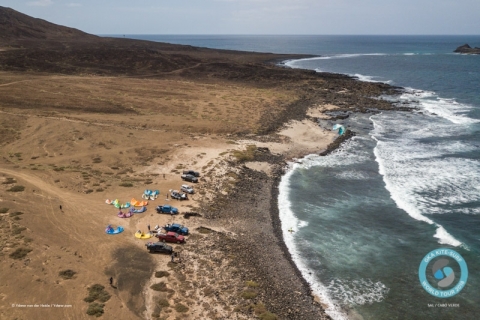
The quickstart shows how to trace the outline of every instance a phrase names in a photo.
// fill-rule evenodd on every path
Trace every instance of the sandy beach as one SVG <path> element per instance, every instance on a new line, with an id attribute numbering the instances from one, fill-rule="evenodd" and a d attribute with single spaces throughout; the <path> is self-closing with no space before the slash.
<path id="1" fill-rule="evenodd" d="M 2 258 L 0 264 L 0 319 L 91 319 L 87 312 L 102 314 L 107 319 L 328 319 L 319 300 L 311 295 L 310 289 L 291 259 L 282 238 L 277 202 L 279 180 L 288 162 L 308 154 L 323 152 L 337 137 L 337 133 L 318 125 L 316 120 L 333 118 L 329 111 L 358 112 L 392 108 L 391 104 L 373 97 L 393 92 L 394 88 L 378 83 L 363 83 L 345 76 L 284 68 L 270 63 L 303 56 L 225 51 L 124 39 L 105 39 L 91 36 L 76 40 L 3 39 L 0 44 L 0 233 Z M 134 238 L 135 231 L 174 222 L 187 226 L 191 230 L 185 244 L 171 244 L 179 255 L 172 263 L 169 255 L 148 253 L 145 240 Z M 124 219 L 117 217 L 118 209 L 105 203 L 106 199 L 128 202 L 133 198 L 140 200 L 145 189 L 160 190 L 159 198 L 148 203 L 146 212 Z M 197 170 L 201 175 L 194 194 L 186 201 L 166 199 L 167 192 L 184 184 L 180 177 L 183 170 Z M 180 215 L 156 214 L 155 206 L 169 204 L 179 209 Z M 108 224 L 124 227 L 125 232 L 108 236 L 104 231 Z M 102 286 L 103 298 L 88 299 L 97 284 Z"/>

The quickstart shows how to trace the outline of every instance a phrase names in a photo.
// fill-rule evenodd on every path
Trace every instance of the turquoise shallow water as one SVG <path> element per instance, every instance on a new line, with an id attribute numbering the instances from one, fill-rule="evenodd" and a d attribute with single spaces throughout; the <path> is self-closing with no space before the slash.
<path id="1" fill-rule="evenodd" d="M 455 48 L 465 43 L 480 47 L 480 36 L 210 36 L 126 35 L 135 38 L 216 48 L 281 53 L 301 53 L 322 55 L 318 58 L 286 62 L 290 67 L 349 74 L 365 81 L 381 81 L 404 87 L 406 92 L 392 99 L 418 108 L 418 113 L 386 112 L 374 115 L 354 115 L 340 123 L 357 132 L 357 136 L 337 151 L 325 157 L 308 156 L 284 177 L 280 186 L 279 204 L 285 239 L 295 261 L 312 287 L 330 306 L 328 310 L 334 319 L 351 318 L 378 319 L 476 319 L 479 312 L 480 218 L 480 56 L 468 56 L 451 53 Z M 438 248 L 451 248 L 463 256 L 469 271 L 468 281 L 460 293 L 450 298 L 436 298 L 423 289 L 419 279 L 419 265 L 425 255 Z M 441 258 L 435 258 L 428 264 L 426 280 L 437 289 L 453 289 L 459 283 L 462 272 L 460 265 L 450 258 L 447 269 L 440 269 L 445 277 L 452 272 L 456 275 L 454 282 L 446 288 L 440 288 L 432 270 L 433 264 Z M 335 123 L 325 122 L 323 126 L 330 127 Z M 286 232 L 290 228 L 296 229 L 294 233 Z"/>

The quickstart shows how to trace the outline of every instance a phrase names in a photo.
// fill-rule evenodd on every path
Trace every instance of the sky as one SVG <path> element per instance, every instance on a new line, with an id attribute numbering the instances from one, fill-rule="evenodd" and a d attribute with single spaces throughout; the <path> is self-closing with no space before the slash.
<path id="1" fill-rule="evenodd" d="M 23 13 L 55 23 L 79 29 L 92 34 L 220 34 L 312 34 L 326 35 L 347 34 L 389 35 L 394 34 L 412 35 L 419 34 L 425 35 L 476 34 L 480 34 L 480 0 L 189 0 L 7 0 L 0 0 L 0 6 L 9 7 Z"/>

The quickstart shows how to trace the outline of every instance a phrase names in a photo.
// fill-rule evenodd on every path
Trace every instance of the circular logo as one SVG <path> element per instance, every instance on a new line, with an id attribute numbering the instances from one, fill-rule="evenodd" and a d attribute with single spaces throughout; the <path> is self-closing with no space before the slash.
<path id="1" fill-rule="evenodd" d="M 432 251 L 425 256 L 422 260 L 419 267 L 419 277 L 422 287 L 430 294 L 439 298 L 448 298 L 456 295 L 462 290 L 466 283 L 468 276 L 468 270 L 467 265 L 462 256 L 455 251 L 450 249 L 441 248 Z M 427 271 L 431 276 L 434 287 L 427 279 Z M 456 273 L 452 267 L 456 266 L 458 264 L 461 271 Z M 447 288 L 453 285 L 456 279 L 460 279 L 452 288 Z M 428 269 L 427 268 L 432 260 L 435 260 Z"/>

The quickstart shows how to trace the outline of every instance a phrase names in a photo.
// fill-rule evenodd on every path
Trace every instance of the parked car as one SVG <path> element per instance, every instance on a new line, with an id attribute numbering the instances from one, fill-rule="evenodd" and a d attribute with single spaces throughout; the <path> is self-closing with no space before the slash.
<path id="1" fill-rule="evenodd" d="M 198 182 L 198 178 L 192 175 L 188 174 L 182 174 L 181 176 L 182 180 L 191 182 L 196 183 Z"/>
<path id="2" fill-rule="evenodd" d="M 162 206 L 160 205 L 156 207 L 157 214 L 158 213 L 163 213 L 170 214 L 175 215 L 173 214 L 178 214 L 178 209 L 169 205 L 164 205 Z"/>
<path id="3" fill-rule="evenodd" d="M 193 187 L 184 184 L 184 185 L 181 186 L 180 190 L 188 194 L 193 194 L 195 193 Z"/>
<path id="4" fill-rule="evenodd" d="M 191 175 L 192 175 L 196 177 L 200 177 L 200 173 L 192 170 L 187 170 L 182 172 L 184 173 L 182 174 Z"/>
<path id="5" fill-rule="evenodd" d="M 183 200 L 188 200 L 188 198 L 187 194 L 178 191 L 178 190 L 175 190 L 171 191 L 171 197 L 172 199 Z"/>
<path id="6" fill-rule="evenodd" d="M 172 223 L 174 224 L 168 224 L 163 227 L 167 232 L 175 232 L 181 235 L 188 235 L 189 233 L 189 229 L 186 227 L 182 225 L 177 223 Z"/>
<path id="7" fill-rule="evenodd" d="M 157 253 L 155 252 L 171 254 L 173 252 L 173 248 L 170 246 L 162 242 L 158 242 L 152 243 L 154 242 L 149 242 L 145 244 L 150 253 Z"/>
<path id="8" fill-rule="evenodd" d="M 185 237 L 182 235 L 177 234 L 179 233 L 173 232 L 169 232 L 165 233 L 157 233 L 156 237 L 158 237 L 160 241 L 166 242 L 179 243 L 184 243 L 185 241 Z"/>

